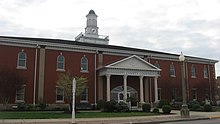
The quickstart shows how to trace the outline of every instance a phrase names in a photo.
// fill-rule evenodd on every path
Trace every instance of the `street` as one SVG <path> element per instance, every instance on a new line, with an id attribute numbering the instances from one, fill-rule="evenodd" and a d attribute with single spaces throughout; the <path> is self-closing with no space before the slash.
<path id="1" fill-rule="evenodd" d="M 213 119 L 209 120 L 200 120 L 188 121 L 184 121 L 172 122 L 162 123 L 165 124 L 219 124 L 220 123 L 220 119 Z"/>

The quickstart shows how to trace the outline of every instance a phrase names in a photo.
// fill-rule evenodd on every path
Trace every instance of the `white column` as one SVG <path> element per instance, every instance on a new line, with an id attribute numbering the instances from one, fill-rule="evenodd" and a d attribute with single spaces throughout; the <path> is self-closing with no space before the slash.
<path id="1" fill-rule="evenodd" d="M 107 93 L 106 91 L 107 95 L 107 101 L 110 101 L 110 79 L 111 75 L 106 75 L 107 79 L 107 91 L 106 89 Z"/>
<path id="2" fill-rule="evenodd" d="M 155 103 L 158 102 L 158 90 L 157 81 L 157 77 L 155 77 L 154 80 L 154 84 L 155 96 Z"/>
<path id="3" fill-rule="evenodd" d="M 144 99 L 143 90 L 143 76 L 138 77 L 140 78 L 140 103 L 144 103 Z"/>
<path id="4" fill-rule="evenodd" d="M 127 75 L 125 75 L 123 76 L 124 80 L 124 102 L 126 102 L 127 98 Z"/>

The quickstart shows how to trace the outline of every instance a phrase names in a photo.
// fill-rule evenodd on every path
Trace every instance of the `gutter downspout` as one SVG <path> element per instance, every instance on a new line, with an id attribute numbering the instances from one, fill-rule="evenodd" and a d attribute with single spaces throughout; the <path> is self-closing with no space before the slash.
<path id="1" fill-rule="evenodd" d="M 37 69 L 37 58 L 38 54 L 37 50 L 38 48 L 38 44 L 36 44 L 35 56 L 35 60 L 34 73 L 34 85 L 33 89 L 34 87 L 33 92 L 33 105 L 35 108 L 36 100 L 36 83 Z"/>
<path id="2" fill-rule="evenodd" d="M 210 72 L 210 66 L 211 62 L 209 60 L 208 70 L 208 74 L 209 82 L 209 86 L 210 98 L 211 103 L 212 101 L 212 90 L 211 85 Z"/>
<path id="3" fill-rule="evenodd" d="M 96 109 L 97 102 L 96 100 L 97 96 L 97 93 L 96 88 L 97 90 L 96 85 L 96 60 L 97 56 L 96 58 L 97 53 L 97 49 L 95 52 L 94 61 L 94 72 L 95 70 L 94 75 L 94 104 Z"/>

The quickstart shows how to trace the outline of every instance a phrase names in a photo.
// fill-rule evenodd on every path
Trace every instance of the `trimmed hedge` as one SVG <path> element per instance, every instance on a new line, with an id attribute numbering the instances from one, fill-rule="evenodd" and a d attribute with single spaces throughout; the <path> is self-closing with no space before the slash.
<path id="1" fill-rule="evenodd" d="M 204 111 L 207 112 L 211 112 L 212 110 L 212 106 L 209 104 L 205 104 L 203 107 Z"/>
<path id="2" fill-rule="evenodd" d="M 163 113 L 166 114 L 170 114 L 171 110 L 171 106 L 169 105 L 163 105 L 162 108 Z"/>
<path id="3" fill-rule="evenodd" d="M 150 112 L 151 108 L 151 105 L 149 104 L 143 104 L 142 107 L 142 111 L 146 112 Z"/>

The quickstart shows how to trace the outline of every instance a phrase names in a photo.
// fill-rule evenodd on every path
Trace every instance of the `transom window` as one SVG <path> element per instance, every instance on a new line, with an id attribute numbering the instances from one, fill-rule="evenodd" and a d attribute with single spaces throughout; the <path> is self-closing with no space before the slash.
<path id="1" fill-rule="evenodd" d="M 196 70 L 194 65 L 192 65 L 191 68 L 191 77 L 195 78 L 196 76 Z"/>
<path id="2" fill-rule="evenodd" d="M 57 70 L 64 70 L 65 66 L 65 58 L 62 54 L 61 52 L 61 56 L 60 54 L 57 58 Z"/>
<path id="3" fill-rule="evenodd" d="M 204 66 L 204 71 L 203 69 L 204 77 L 204 78 L 208 78 L 208 71 L 206 66 Z"/>
<path id="4" fill-rule="evenodd" d="M 170 65 L 170 75 L 171 77 L 175 77 L 175 67 L 173 63 Z"/>
<path id="5" fill-rule="evenodd" d="M 88 60 L 85 56 L 81 58 L 81 71 L 88 71 Z"/>
<path id="6" fill-rule="evenodd" d="M 63 87 L 56 87 L 56 102 L 64 102 L 64 91 Z"/>
<path id="7" fill-rule="evenodd" d="M 22 69 L 26 68 L 26 61 L 27 57 L 26 53 L 22 50 L 23 51 L 18 53 L 17 67 L 18 68 L 24 68 Z"/>
<path id="8" fill-rule="evenodd" d="M 24 102 L 25 94 L 25 87 L 23 86 L 19 86 L 21 87 L 17 87 L 16 90 L 16 96 L 15 99 L 16 97 L 15 102 Z"/>

